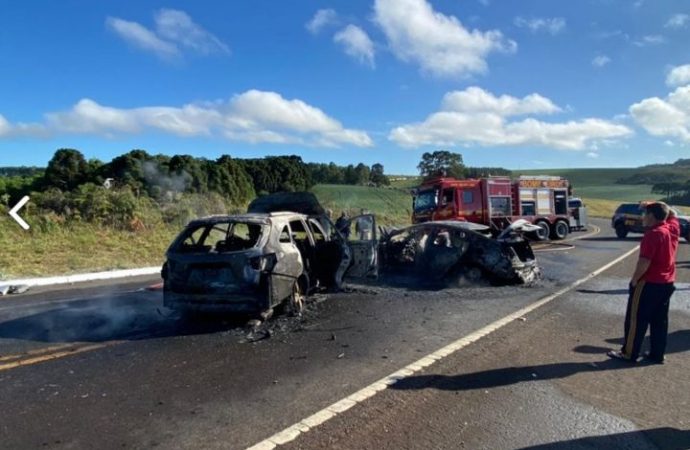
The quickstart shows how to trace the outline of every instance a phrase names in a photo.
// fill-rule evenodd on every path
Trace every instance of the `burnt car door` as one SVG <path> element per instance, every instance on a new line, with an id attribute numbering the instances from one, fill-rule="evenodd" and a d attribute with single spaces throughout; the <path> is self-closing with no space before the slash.
<path id="1" fill-rule="evenodd" d="M 278 232 L 276 249 L 276 260 L 271 272 L 270 281 L 271 296 L 275 304 L 276 303 L 286 298 L 292 294 L 295 281 L 303 271 L 303 265 L 298 248 L 291 236 L 290 228 L 287 223 L 284 223 L 273 229 Z"/>
<path id="2" fill-rule="evenodd" d="M 327 222 L 330 233 L 325 230 L 323 225 L 324 221 L 320 221 L 314 218 L 311 218 L 307 221 L 315 243 L 315 258 L 317 262 L 314 265 L 314 274 L 321 286 L 330 287 L 338 287 L 341 282 L 342 275 L 339 271 L 342 265 L 348 266 L 350 259 L 349 252 L 347 245 L 339 234 L 335 231 L 335 227 Z"/>
<path id="3" fill-rule="evenodd" d="M 371 214 L 365 214 L 352 218 L 349 222 L 349 233 L 347 233 L 347 244 L 351 252 L 352 261 L 345 275 L 348 278 L 378 277 L 378 243 L 375 216 Z"/>

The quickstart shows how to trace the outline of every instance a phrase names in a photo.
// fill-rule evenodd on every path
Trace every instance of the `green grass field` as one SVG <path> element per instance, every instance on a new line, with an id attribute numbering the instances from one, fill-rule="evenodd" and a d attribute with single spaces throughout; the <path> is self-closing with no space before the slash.
<path id="1" fill-rule="evenodd" d="M 513 171 L 513 176 L 517 177 L 523 175 L 529 176 L 540 175 L 546 175 L 561 176 L 567 178 L 575 187 L 604 186 L 614 186 L 617 179 L 630 176 L 638 170 L 634 168 L 573 168 L 571 169 L 547 169 L 517 170 Z"/>
<path id="2" fill-rule="evenodd" d="M 27 277 L 33 277 L 153 266 L 162 264 L 165 250 L 179 230 L 163 226 L 157 228 L 135 232 L 122 231 L 90 224 L 80 223 L 51 227 L 47 229 L 38 226 L 39 218 L 25 217 L 32 227 L 29 231 L 24 231 L 8 215 L 0 215 L 0 272 L 0 280 Z"/>
<path id="3" fill-rule="evenodd" d="M 334 218 L 338 217 L 341 211 L 346 211 L 351 217 L 360 213 L 362 209 L 375 213 L 379 224 L 386 225 L 398 225 L 410 222 L 411 214 L 412 198 L 408 190 L 395 188 L 380 188 L 361 186 L 329 185 L 318 185 L 311 189 L 324 207 L 332 210 Z"/>

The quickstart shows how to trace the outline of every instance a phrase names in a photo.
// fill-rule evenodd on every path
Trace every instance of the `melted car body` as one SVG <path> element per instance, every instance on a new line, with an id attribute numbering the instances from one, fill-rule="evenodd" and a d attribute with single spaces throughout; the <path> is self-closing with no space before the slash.
<path id="1" fill-rule="evenodd" d="M 448 221 L 422 223 L 389 232 L 379 245 L 383 270 L 388 273 L 413 275 L 429 281 L 444 281 L 468 274 L 472 279 L 482 275 L 493 281 L 503 283 L 530 283 L 540 278 L 541 273 L 532 249 L 528 241 L 521 236 L 523 232 L 533 231 L 530 225 L 519 223 L 504 232 L 497 240 L 490 236 L 488 227 L 466 222 Z"/>
<path id="2" fill-rule="evenodd" d="M 169 247 L 162 273 L 164 281 L 164 305 L 170 308 L 186 311 L 264 313 L 298 293 L 303 296 L 318 288 L 340 289 L 345 275 L 352 278 L 374 277 L 378 266 L 375 218 L 371 214 L 355 218 L 353 222 L 370 231 L 365 235 L 346 238 L 335 228 L 312 193 L 281 193 L 258 198 L 249 205 L 248 214 L 200 218 L 190 222 Z"/>
<path id="3" fill-rule="evenodd" d="M 328 234 L 317 220 L 306 215 L 290 212 L 273 212 L 226 216 L 214 216 L 191 221 L 170 246 L 166 254 L 167 259 L 162 272 L 164 283 L 164 305 L 171 308 L 185 310 L 240 312 L 255 313 L 269 310 L 294 294 L 295 290 L 306 293 L 318 286 L 332 287 L 341 282 L 337 278 L 339 268 L 348 266 L 351 258 L 347 244 L 336 234 Z"/>

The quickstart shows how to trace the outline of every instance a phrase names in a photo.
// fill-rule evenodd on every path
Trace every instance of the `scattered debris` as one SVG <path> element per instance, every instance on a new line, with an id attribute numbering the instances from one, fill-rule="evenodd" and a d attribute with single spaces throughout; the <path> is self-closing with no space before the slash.
<path id="1" fill-rule="evenodd" d="M 337 357 L 337 359 L 341 359 L 344 358 L 345 354 L 346 353 L 340 353 Z"/>
<path id="2" fill-rule="evenodd" d="M 11 294 L 21 294 L 26 292 L 30 289 L 30 285 L 0 285 L 0 296 L 3 296 Z"/>

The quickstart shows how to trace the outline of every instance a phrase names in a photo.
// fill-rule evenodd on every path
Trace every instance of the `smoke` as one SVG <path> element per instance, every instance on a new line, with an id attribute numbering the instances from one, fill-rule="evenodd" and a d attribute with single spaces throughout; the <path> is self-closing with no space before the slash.
<path id="1" fill-rule="evenodd" d="M 155 161 L 144 161 L 141 167 L 145 180 L 150 189 L 156 187 L 160 189 L 160 196 L 172 199 L 175 193 L 180 193 L 185 191 L 191 184 L 193 179 L 191 175 L 185 171 L 179 174 L 174 173 L 172 174 L 162 169 L 159 163 Z"/>
<path id="2" fill-rule="evenodd" d="M 143 331 L 158 328 L 152 324 L 166 320 L 155 311 L 156 302 L 141 302 L 140 298 L 132 293 L 122 295 L 108 292 L 105 288 L 106 293 L 85 298 L 84 300 L 72 300 L 56 305 L 12 309 L 9 314 L 11 318 L 0 323 L 0 338 L 40 342 L 98 342 L 135 337 Z"/>

